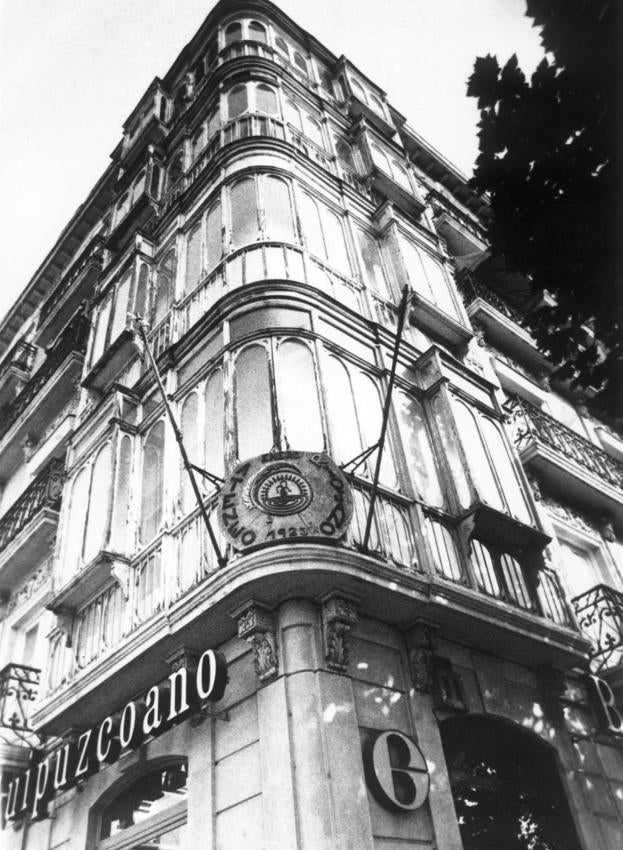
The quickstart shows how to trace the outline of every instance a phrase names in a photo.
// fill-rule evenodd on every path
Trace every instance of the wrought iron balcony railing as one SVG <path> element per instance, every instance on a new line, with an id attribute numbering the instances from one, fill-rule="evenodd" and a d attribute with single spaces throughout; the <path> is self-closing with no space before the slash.
<path id="1" fill-rule="evenodd" d="M 516 309 L 510 305 L 500 296 L 478 281 L 467 269 L 463 269 L 457 276 L 457 285 L 466 305 L 469 306 L 475 299 L 479 298 L 488 303 L 504 316 L 514 322 L 521 325 L 523 320 L 522 314 Z"/>
<path id="2" fill-rule="evenodd" d="M 593 644 L 594 648 L 592 654 L 595 672 L 610 669 L 623 663 L 623 593 L 603 584 L 599 584 L 572 600 L 579 625 Z"/>
<path id="3" fill-rule="evenodd" d="M 53 459 L 37 476 L 26 490 L 0 519 L 0 553 L 21 532 L 42 508 L 48 507 L 54 510 L 59 509 L 63 483 L 63 472 L 64 464 L 62 460 Z"/>
<path id="4" fill-rule="evenodd" d="M 84 314 L 77 314 L 62 333 L 54 345 L 49 351 L 45 360 L 39 368 L 26 383 L 18 395 L 10 402 L 0 408 L 0 440 L 17 421 L 25 410 L 53 376 L 71 352 L 85 353 L 89 330 L 89 320 Z"/>
<path id="5" fill-rule="evenodd" d="M 17 664 L 9 664 L 0 671 L 0 738 L 6 743 L 13 744 L 20 740 L 30 744 L 35 734 L 29 724 L 32 704 L 36 700 L 40 681 L 40 670 L 36 668 Z"/>
<path id="6" fill-rule="evenodd" d="M 531 403 L 518 397 L 514 397 L 504 406 L 512 416 L 515 443 L 521 451 L 532 439 L 543 443 L 576 463 L 586 470 L 601 478 L 618 489 L 623 490 L 623 464 L 595 445 L 555 419 L 550 415 Z"/>

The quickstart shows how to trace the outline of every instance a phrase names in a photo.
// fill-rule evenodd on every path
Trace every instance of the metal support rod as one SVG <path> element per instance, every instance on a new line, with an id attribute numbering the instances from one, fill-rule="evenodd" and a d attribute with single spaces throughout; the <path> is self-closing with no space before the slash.
<path id="1" fill-rule="evenodd" d="M 402 298 L 399 310 L 399 314 L 389 379 L 383 410 L 381 432 L 378 443 L 378 451 L 371 491 L 370 502 L 362 547 L 364 551 L 368 550 L 368 545 L 378 486 L 379 477 L 388 423 L 392 392 L 395 379 L 398 357 L 407 308 L 409 297 L 409 287 L 405 285 L 402 292 Z"/>
<path id="2" fill-rule="evenodd" d="M 177 424 L 172 410 L 154 358 L 149 345 L 144 323 L 142 317 L 135 315 L 134 319 L 137 326 L 154 375 L 164 402 L 165 408 L 173 430 L 180 452 L 184 466 L 189 477 L 194 494 L 207 530 L 210 541 L 216 555 L 219 567 L 224 567 L 227 561 L 221 552 L 213 529 L 194 473 L 195 468 L 189 459 L 183 441 L 182 433 Z"/>
<path id="3" fill-rule="evenodd" d="M 369 455 L 375 451 L 379 444 L 377 441 L 347 462 L 339 466 L 342 471 L 347 471 L 347 469 L 351 464 L 355 464 L 349 472 L 352 473 L 367 459 Z"/>

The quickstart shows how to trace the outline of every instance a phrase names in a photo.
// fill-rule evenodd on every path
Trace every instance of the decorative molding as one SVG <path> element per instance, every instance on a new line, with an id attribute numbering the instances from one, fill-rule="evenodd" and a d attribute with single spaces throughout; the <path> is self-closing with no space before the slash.
<path id="1" fill-rule="evenodd" d="M 591 535 L 599 533 L 600 529 L 592 519 L 576 510 L 557 501 L 548 494 L 542 494 L 542 502 L 544 506 L 553 517 L 558 518 L 574 526 L 580 530 Z"/>
<path id="2" fill-rule="evenodd" d="M 406 638 L 407 642 L 410 678 L 416 692 L 423 694 L 432 693 L 434 666 L 434 654 L 436 647 L 435 634 L 438 626 L 424 620 L 418 620 L 409 631 Z"/>
<path id="3" fill-rule="evenodd" d="M 48 559 L 11 594 L 7 602 L 6 609 L 6 613 L 9 614 L 29 601 L 32 596 L 51 578 L 51 559 Z"/>
<path id="4" fill-rule="evenodd" d="M 276 677 L 278 673 L 278 660 L 275 628 L 273 615 L 269 608 L 254 601 L 250 601 L 235 614 L 237 620 L 238 636 L 252 645 L 254 653 L 254 664 L 256 673 L 261 682 L 266 682 Z"/>
<path id="5" fill-rule="evenodd" d="M 325 658 L 327 666 L 335 672 L 345 673 L 348 666 L 350 649 L 349 644 L 349 635 L 352 628 L 358 621 L 355 600 L 334 592 L 322 600 L 322 616 Z"/>

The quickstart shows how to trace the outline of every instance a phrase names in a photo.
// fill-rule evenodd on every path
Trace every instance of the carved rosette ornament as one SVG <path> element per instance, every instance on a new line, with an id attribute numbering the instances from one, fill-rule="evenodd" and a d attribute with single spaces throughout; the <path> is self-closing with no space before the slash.
<path id="1" fill-rule="evenodd" d="M 407 641 L 410 677 L 415 691 L 422 694 L 428 694 L 432 692 L 434 655 L 436 647 L 435 634 L 437 627 L 425 621 L 417 621 L 407 635 Z"/>
<path id="2" fill-rule="evenodd" d="M 357 614 L 354 601 L 343 596 L 337 595 L 332 595 L 322 600 L 322 615 L 325 657 L 326 664 L 331 670 L 341 673 L 345 673 L 348 665 L 349 657 L 349 635 L 352 628 L 358 621 Z"/>
<path id="3" fill-rule="evenodd" d="M 273 614 L 266 606 L 254 602 L 247 605 L 237 616 L 238 636 L 252 645 L 254 653 L 254 664 L 256 673 L 261 682 L 266 682 L 276 677 L 278 673 L 278 662 L 276 637 Z"/>

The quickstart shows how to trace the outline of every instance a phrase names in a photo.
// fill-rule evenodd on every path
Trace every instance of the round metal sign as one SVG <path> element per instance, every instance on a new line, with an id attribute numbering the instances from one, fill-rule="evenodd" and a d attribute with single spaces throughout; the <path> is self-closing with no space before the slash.
<path id="1" fill-rule="evenodd" d="M 352 516 L 353 506 L 350 488 L 343 474 L 326 454 L 290 451 L 256 457 L 239 464 L 224 482 L 219 503 L 219 522 L 224 533 L 236 550 L 241 551 L 269 543 L 337 540 L 344 536 Z"/>

